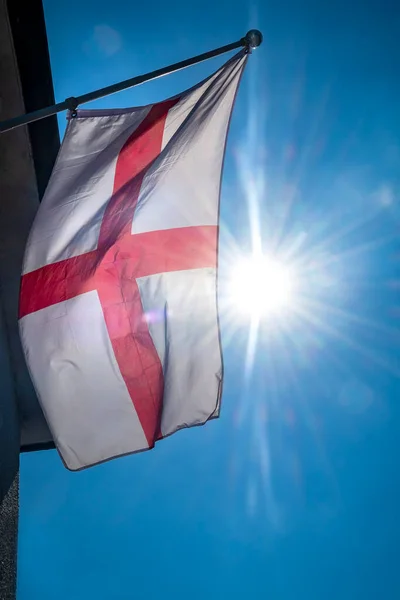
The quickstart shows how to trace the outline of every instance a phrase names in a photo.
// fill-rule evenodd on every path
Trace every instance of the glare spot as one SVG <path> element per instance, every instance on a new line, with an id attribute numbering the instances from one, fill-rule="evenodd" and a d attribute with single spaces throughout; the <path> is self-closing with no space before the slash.
<path id="1" fill-rule="evenodd" d="M 122 38 L 118 31 L 105 24 L 95 25 L 91 38 L 85 43 L 85 50 L 90 54 L 98 53 L 107 57 L 111 57 L 121 50 L 122 46 Z"/>
<path id="2" fill-rule="evenodd" d="M 394 194 L 393 190 L 390 186 L 386 185 L 384 185 L 378 190 L 377 195 L 378 204 L 384 208 L 389 207 L 393 204 L 394 200 Z"/>
<path id="3" fill-rule="evenodd" d="M 356 413 L 361 413 L 368 409 L 374 401 L 374 393 L 369 387 L 362 382 L 355 379 L 351 379 L 344 384 L 340 390 L 339 399 L 340 404 L 351 412 Z"/>

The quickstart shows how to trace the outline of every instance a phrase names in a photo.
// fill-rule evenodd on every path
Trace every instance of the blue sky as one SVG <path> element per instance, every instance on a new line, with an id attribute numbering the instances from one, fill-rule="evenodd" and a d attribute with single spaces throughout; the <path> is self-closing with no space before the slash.
<path id="1" fill-rule="evenodd" d="M 77 474 L 66 471 L 55 451 L 22 456 L 18 599 L 119 600 L 187 599 L 350 600 L 398 599 L 400 595 L 398 568 L 400 480 L 399 457 L 400 395 L 400 245 L 400 114 L 398 110 L 400 53 L 398 42 L 400 11 L 395 2 L 321 2 L 286 0 L 250 4 L 233 0 L 163 3 L 140 6 L 120 0 L 71 0 L 67 3 L 44 0 L 56 97 L 59 101 L 236 40 L 253 26 L 264 32 L 264 44 L 249 60 L 234 112 L 227 153 L 221 208 L 222 233 L 221 252 L 228 257 L 233 238 L 238 249 L 249 250 L 257 234 L 265 250 L 280 253 L 290 250 L 294 262 L 300 264 L 298 294 L 291 311 L 274 322 L 262 322 L 249 346 L 249 322 L 221 314 L 225 368 L 222 418 L 199 429 L 183 431 L 160 443 L 153 452 L 125 458 Z M 97 107 L 134 106 L 160 100 L 196 83 L 223 62 L 221 58 L 95 103 Z"/>

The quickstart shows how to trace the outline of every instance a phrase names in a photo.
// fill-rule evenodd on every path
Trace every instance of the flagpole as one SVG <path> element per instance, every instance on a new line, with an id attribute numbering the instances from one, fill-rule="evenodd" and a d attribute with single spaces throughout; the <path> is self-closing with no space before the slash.
<path id="1" fill-rule="evenodd" d="M 207 60 L 241 47 L 245 47 L 250 52 L 262 43 L 262 35 L 260 31 L 256 30 L 250 30 L 246 35 L 238 41 L 173 64 L 146 74 L 137 76 L 83 95 L 69 98 L 64 101 L 42 109 L 1 122 L 0 123 L 0 133 L 37 121 L 56 114 L 65 110 L 75 111 L 79 105 L 98 99 L 172 73 Z"/>

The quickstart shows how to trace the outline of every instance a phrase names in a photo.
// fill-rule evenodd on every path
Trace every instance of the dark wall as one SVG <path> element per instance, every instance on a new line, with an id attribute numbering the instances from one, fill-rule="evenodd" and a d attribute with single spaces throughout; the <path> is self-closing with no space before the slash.
<path id="1" fill-rule="evenodd" d="M 6 0 L 10 33 L 13 43 L 15 59 L 24 107 L 22 111 L 16 104 L 9 104 L 11 117 L 30 112 L 54 104 L 54 94 L 42 0 Z M 28 378 L 17 331 L 13 331 L 10 338 L 12 358 L 17 375 L 16 388 L 21 428 L 21 443 L 23 451 L 54 447 L 51 437 L 36 397 Z M 35 180 L 35 192 L 40 201 L 44 193 L 60 146 L 57 118 L 53 116 L 31 124 L 27 129 Z M 26 223 L 18 225 L 18 236 L 22 244 L 22 248 L 32 220 L 37 208 L 37 202 L 32 213 L 33 203 L 22 194 L 17 200 L 20 205 L 20 210 L 25 213 Z M 14 291 L 4 299 L 9 304 L 7 312 L 11 320 L 12 329 L 16 320 L 15 308 L 16 306 Z M 15 130 L 5 134 L 12 145 L 18 134 Z"/>
<path id="2" fill-rule="evenodd" d="M 42 0 L 7 0 L 8 14 L 20 78 L 25 109 L 27 113 L 55 104 L 54 95 L 47 39 Z M 28 127 L 37 182 L 39 197 L 41 199 L 46 188 L 60 144 L 57 120 L 54 116 L 32 124 Z"/>
<path id="3" fill-rule="evenodd" d="M 33 444 L 51 439 L 28 374 L 19 339 L 17 316 L 20 275 L 26 239 L 53 166 L 59 146 L 57 120 L 49 118 L 28 128 L 24 127 L 0 134 L 0 600 L 11 600 L 15 598 L 18 515 L 19 456 L 21 439 Z M 6 120 L 54 102 L 42 6 L 41 1 L 0 0 L 0 120 Z"/>

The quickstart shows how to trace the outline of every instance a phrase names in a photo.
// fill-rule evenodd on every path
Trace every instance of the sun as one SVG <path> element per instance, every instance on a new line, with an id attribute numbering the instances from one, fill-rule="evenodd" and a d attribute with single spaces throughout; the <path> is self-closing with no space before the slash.
<path id="1" fill-rule="evenodd" d="M 263 256 L 250 256 L 239 260 L 232 269 L 229 290 L 230 303 L 240 314 L 258 319 L 272 315 L 276 315 L 290 308 L 293 299 L 294 279 L 292 269 L 288 266 L 273 257 Z"/>

